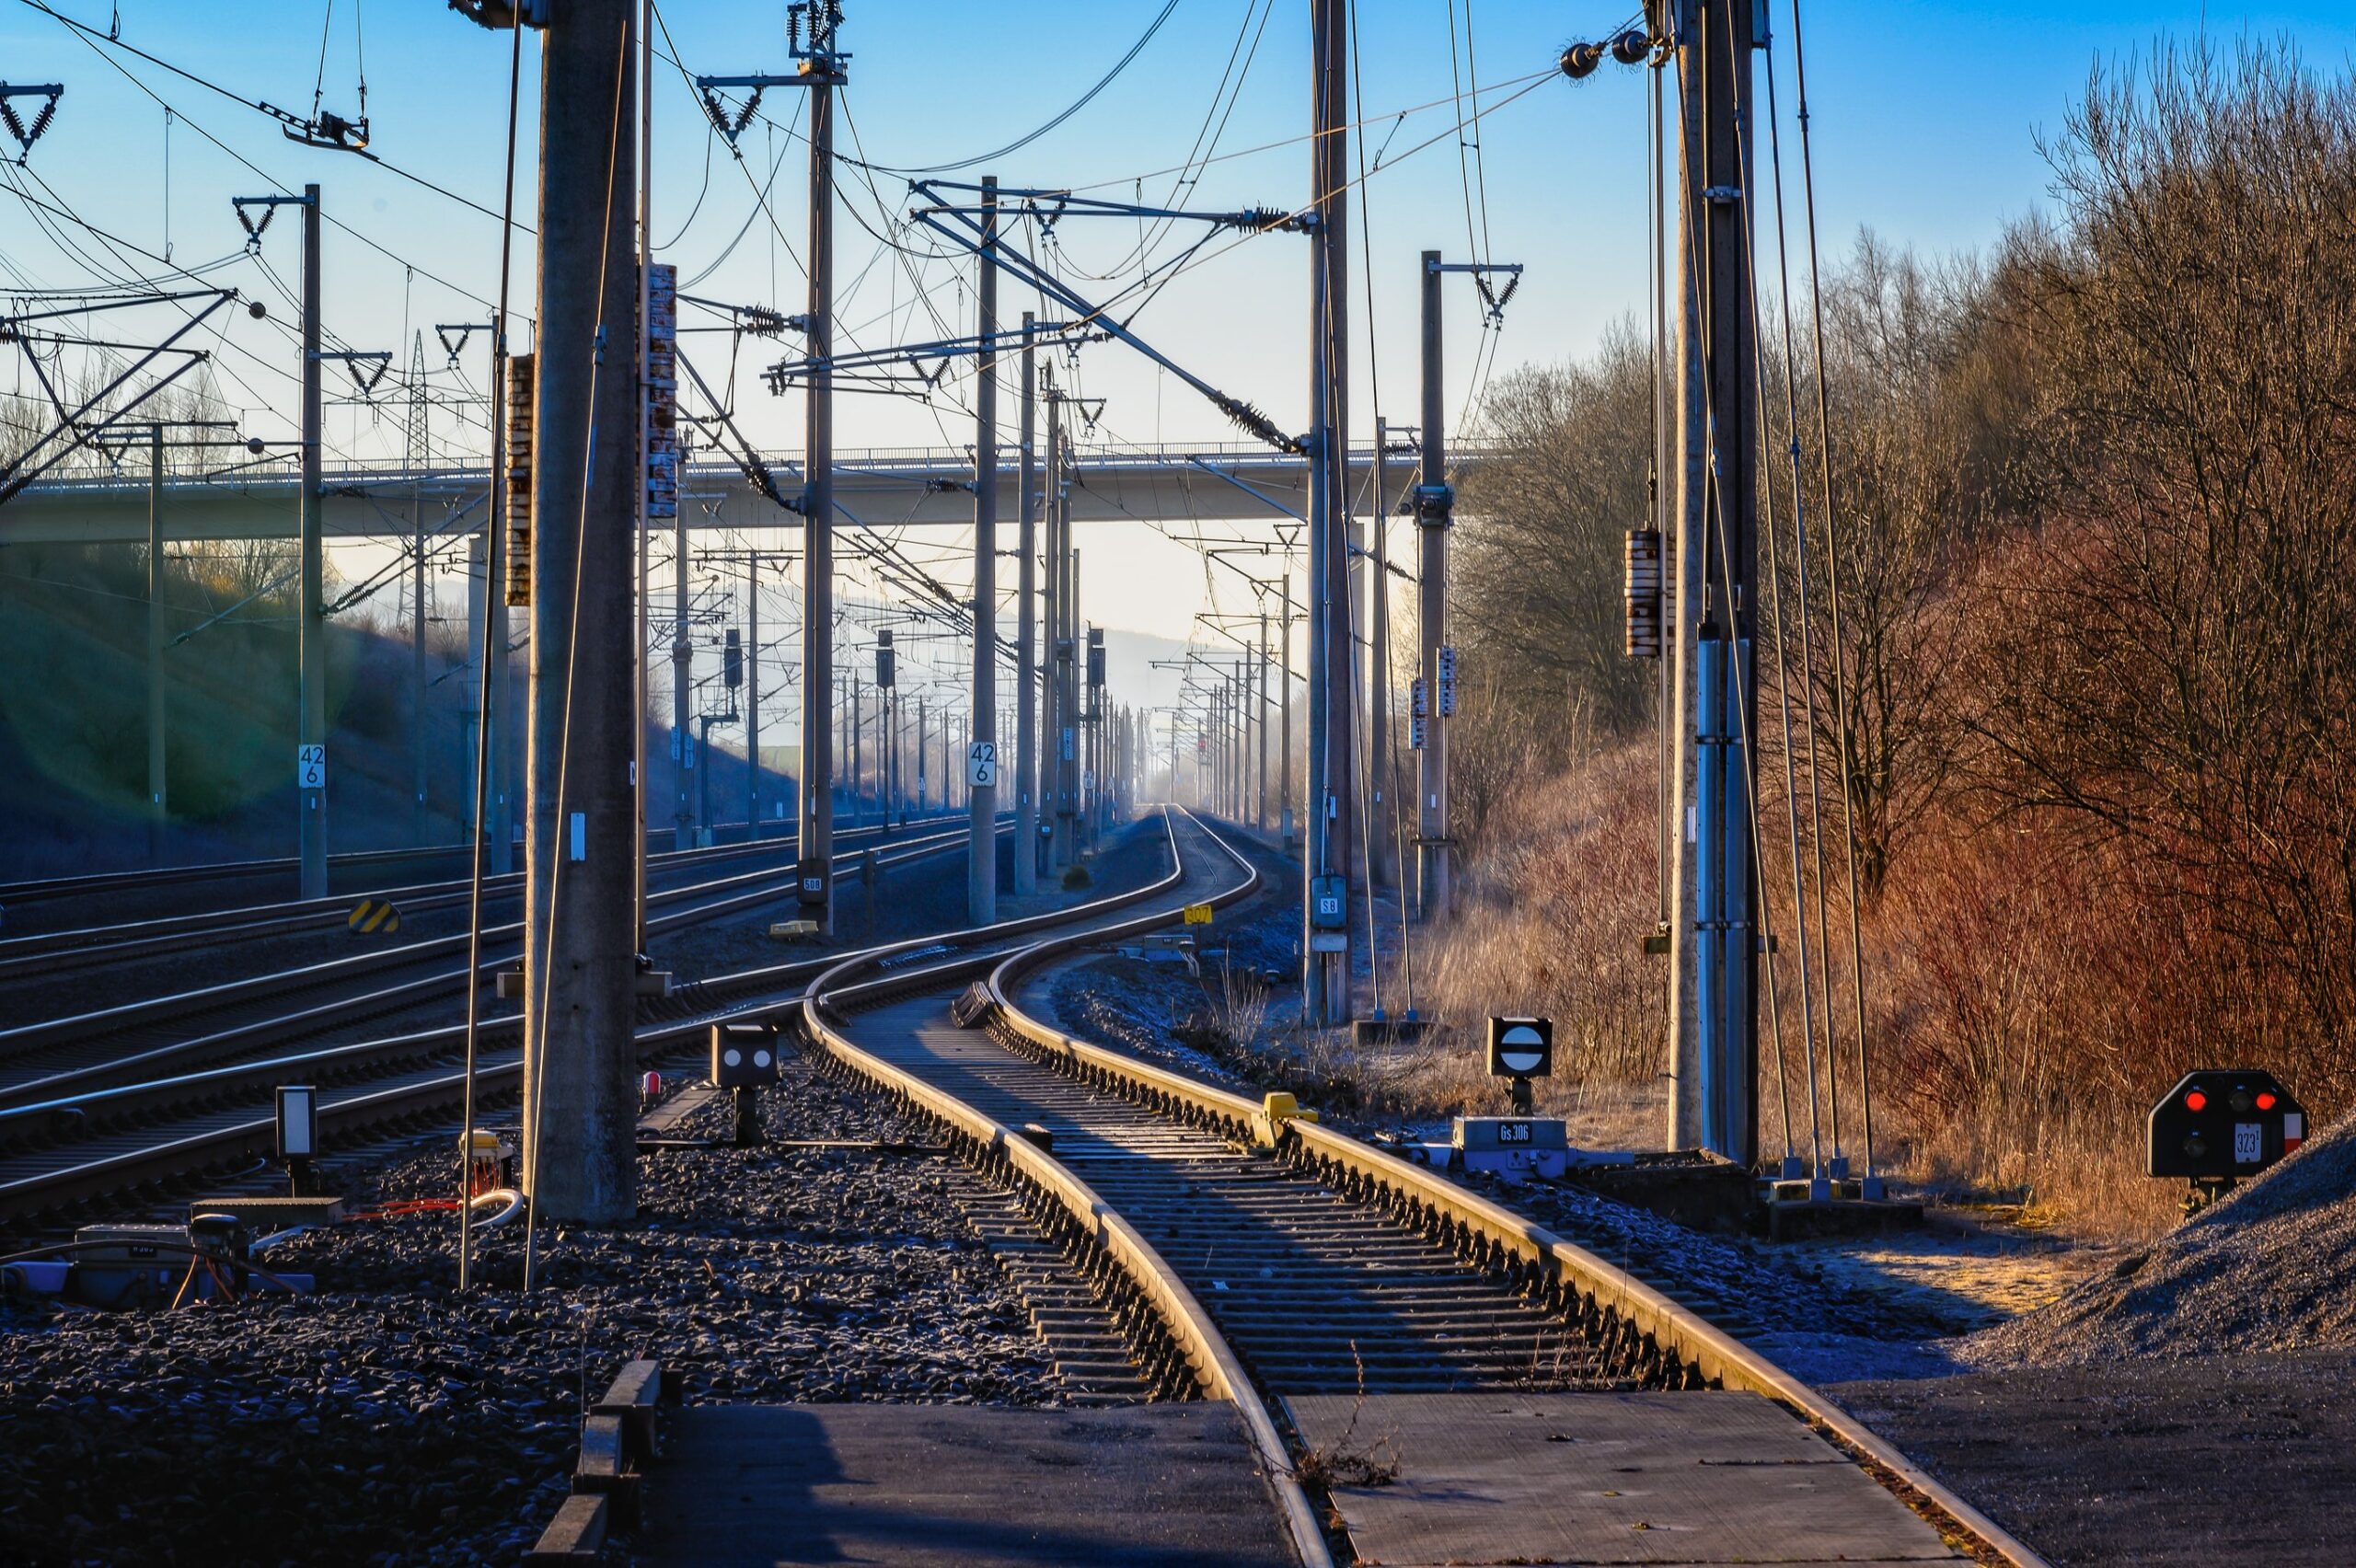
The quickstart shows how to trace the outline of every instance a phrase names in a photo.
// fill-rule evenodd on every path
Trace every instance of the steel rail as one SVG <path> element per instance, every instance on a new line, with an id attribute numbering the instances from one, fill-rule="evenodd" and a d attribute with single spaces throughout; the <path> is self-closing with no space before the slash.
<path id="1" fill-rule="evenodd" d="M 409 1074 L 463 1047 L 463 1027 L 451 1027 L 312 1051 L 0 1111 L 0 1132 L 12 1122 L 34 1127 L 62 1118 L 110 1133 L 135 1124 L 138 1114 L 167 1107 L 230 1117 L 217 1125 L 170 1127 L 162 1141 L 99 1154 L 0 1183 L 0 1220 L 17 1220 L 216 1168 L 230 1159 L 266 1154 L 275 1142 L 275 1116 L 237 1118 L 235 1110 L 208 1113 L 201 1110 L 307 1075 L 324 1083 L 382 1078 L 387 1068 Z M 797 1006 L 810 978 L 840 962 L 837 955 L 820 955 L 699 982 L 660 1005 L 685 1006 L 683 1016 L 641 1024 L 635 1032 L 641 1063 L 674 1055 L 718 1020 Z M 360 1094 L 321 1099 L 318 1113 L 323 1133 L 343 1138 L 456 1108 L 464 1089 L 463 1072 L 432 1073 Z M 521 1020 L 512 1017 L 492 1021 L 485 1032 L 503 1048 L 476 1074 L 478 1095 L 495 1095 L 521 1083 Z M 887 869 L 932 858 L 964 845 L 968 835 L 963 830 L 904 843 L 877 863 Z"/>
<path id="2" fill-rule="evenodd" d="M 1155 1317 L 1201 1391 L 1237 1409 L 1304 1568 L 1333 1568 L 1334 1558 L 1271 1412 L 1232 1348 L 1195 1294 L 1146 1239 L 1069 1168 L 1015 1131 L 947 1092 L 862 1049 L 828 1019 L 835 1008 L 934 988 L 996 958 L 984 952 L 850 986 L 845 977 L 894 954 L 930 945 L 930 938 L 849 957 L 812 981 L 800 1008 L 803 1028 L 811 1040 L 846 1067 L 947 1124 L 966 1158 L 1011 1177 L 1066 1215 L 1082 1248 L 1109 1260 Z M 1181 883 L 1186 875 L 1174 828 L 1164 813 L 1173 868 L 1166 876 L 1142 888 L 1063 911 L 1003 922 L 967 934 L 970 941 L 988 942 L 1134 905 Z M 1042 942 L 1022 951 L 1103 940 L 1132 929 L 1165 924 L 1174 916 L 1159 911 L 1111 927 L 1090 927 L 1075 936 Z M 1246 866 L 1247 882 L 1219 901 L 1245 896 L 1260 883 L 1257 871 Z"/>
<path id="3" fill-rule="evenodd" d="M 465 970 L 454 968 L 287 1013 L 245 1020 L 210 1032 L 0 1085 L 0 1128 L 9 1111 L 118 1082 L 129 1069 L 196 1063 L 245 1050 L 291 1043 L 307 1032 L 415 1008 L 458 985 Z M 656 917 L 647 924 L 651 935 L 702 922 L 777 900 L 780 882 L 794 876 L 792 867 L 781 867 L 664 892 L 650 900 L 651 904 L 704 898 L 688 908 Z M 155 1017 L 144 1002 L 65 1021 L 84 1025 L 70 1036 L 48 1038 L 0 1058 L 19 1059 L 36 1050 L 72 1049 L 108 1032 L 108 1020 L 152 1023 L 202 1015 L 250 997 L 250 983 L 238 983 L 187 995 L 216 999 L 190 1011 Z M 919 856 L 944 852 L 967 842 L 966 829 L 960 828 L 902 842 L 900 852 L 878 863 L 895 865 Z M 298 993 L 343 977 L 352 970 L 322 978 L 323 965 L 265 978 L 272 994 Z M 373 958 L 378 966 L 401 966 L 467 940 L 463 933 Z M 493 974 L 514 961 L 513 952 L 484 961 L 478 974 Z M 837 865 L 873 851 L 864 848 L 841 853 Z M 707 895 L 734 887 L 749 889 L 716 899 Z M 513 937 L 520 928 L 513 924 L 497 928 L 502 937 Z"/>
<path id="4" fill-rule="evenodd" d="M 1057 1031 L 1014 1006 L 1011 993 L 1023 976 L 1089 940 L 1068 938 L 1035 944 L 1002 960 L 986 981 L 994 1024 L 1048 1059 L 1177 1119 L 1225 1127 L 1265 1144 L 1345 1194 L 1407 1213 L 1487 1268 L 1511 1276 L 1527 1291 L 1551 1285 L 1576 1297 L 1578 1315 L 1639 1337 L 1683 1371 L 1688 1383 L 1754 1392 L 1785 1407 L 1844 1447 L 1902 1498 L 1909 1490 L 1949 1520 L 1957 1530 L 2015 1568 L 2046 1568 L 2043 1559 L 1828 1398 L 1662 1293 L 1587 1250 L 1426 1168 L 1316 1123 L 1269 1115 L 1263 1104 Z M 1248 871 L 1250 864 L 1214 829 L 1200 824 L 1212 841 Z M 1178 917 L 1174 910 L 1159 915 L 1160 924 Z"/>
<path id="5" fill-rule="evenodd" d="M 83 873 L 64 877 L 29 879 L 0 884 L 0 905 L 29 903 L 124 889 L 209 881 L 234 881 L 294 870 L 297 863 L 292 857 Z M 456 855 L 465 849 L 463 843 L 388 850 L 346 852 L 329 858 L 331 870 L 441 855 Z"/>
<path id="6" fill-rule="evenodd" d="M 248 1005 L 259 999 L 295 996 L 419 963 L 466 948 L 468 935 L 460 933 L 397 946 L 0 1030 L 0 1066 L 41 1052 L 76 1047 L 128 1029 L 171 1027 Z M 71 1071 L 89 1072 L 239 1048 L 256 1036 L 302 1020 L 315 1028 L 385 1013 L 459 981 L 464 971 L 455 968 L 325 1003 L 300 1013 L 265 1017 Z M 796 872 L 790 863 L 672 888 L 650 895 L 649 905 L 706 900 L 733 889 L 745 891 L 649 921 L 650 934 L 768 901 Z M 54 1081 L 55 1074 L 0 1087 L 0 1106 L 16 1101 Z M 964 837 L 963 827 L 901 843 L 931 846 Z M 521 934 L 522 922 L 510 922 L 484 932 L 505 944 Z M 482 965 L 486 973 L 508 965 L 514 955 L 504 953 Z"/>
<path id="7" fill-rule="evenodd" d="M 330 929 L 347 919 L 356 898 L 396 901 L 404 916 L 467 904 L 468 884 L 459 878 L 352 893 L 318 899 L 276 902 L 65 929 L 0 940 L 0 978 L 19 974 L 47 974 L 93 963 L 107 963 L 213 944 L 218 940 Z M 657 853 L 649 865 L 667 870 L 795 849 L 792 836 L 786 836 Z M 485 879 L 486 894 L 507 898 L 523 891 L 525 873 L 513 872 Z M 872 825 L 844 831 L 837 838 L 892 843 L 886 828 Z M 941 814 L 901 824 L 898 831 L 919 829 L 963 819 Z"/>
<path id="8" fill-rule="evenodd" d="M 133 888 L 206 881 L 235 881 L 294 870 L 299 862 L 293 857 L 281 857 L 74 874 L 63 877 L 26 879 L 0 884 L 0 904 L 28 903 Z M 328 859 L 330 870 L 361 868 L 443 856 L 455 859 L 463 856 L 468 847 L 463 840 L 444 844 L 335 853 Z M 745 824 L 714 824 L 715 831 L 734 831 Z M 650 840 L 670 836 L 670 829 L 649 835 Z"/>

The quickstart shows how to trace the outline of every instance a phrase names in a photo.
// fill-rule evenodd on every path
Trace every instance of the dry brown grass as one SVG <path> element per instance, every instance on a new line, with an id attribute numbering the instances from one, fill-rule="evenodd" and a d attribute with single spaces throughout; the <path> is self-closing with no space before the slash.
<path id="1" fill-rule="evenodd" d="M 2177 1190 L 2142 1176 L 2143 1113 L 2194 1060 L 2269 1051 L 2278 1069 L 2298 1070 L 2269 976 L 2236 968 L 2237 948 L 2166 912 L 2161 897 L 2057 835 L 1941 820 L 1918 838 L 1866 915 L 1867 1011 L 1878 1160 L 1902 1181 L 1953 1196 L 2025 1203 L 2072 1230 L 2115 1237 L 2151 1235 L 2173 1219 Z M 1328 1066 L 1380 1076 L 1382 1101 L 1413 1115 L 1500 1109 L 1499 1090 L 1480 1070 L 1477 1031 L 1489 1013 L 1542 1012 L 1557 1022 L 1557 1076 L 1540 1089 L 1541 1107 L 1572 1120 L 1574 1141 L 1587 1147 L 1661 1147 L 1665 1128 L 1664 960 L 1641 951 L 1655 921 L 1655 782 L 1649 748 L 1635 744 L 1524 789 L 1504 801 L 1468 879 L 1462 917 L 1432 953 L 1423 992 L 1452 1032 L 1421 1049 Z M 1842 923 L 1830 1012 L 1837 1021 L 1837 1063 L 1819 1068 L 1819 1101 L 1828 1138 L 1836 1107 L 1845 1148 L 1857 1155 L 1863 1127 Z M 1771 910 L 1780 932 L 1786 1090 L 1802 1148 L 1807 1125 L 1787 884 Z M 1781 1151 L 1781 1116 L 1771 1021 L 1762 1017 L 1761 1126 L 1772 1153 Z"/>
<path id="2" fill-rule="evenodd" d="M 1613 754 L 1585 769 L 1520 788 L 1502 797 L 1482 832 L 1483 851 L 1462 883 L 1460 918 L 1417 963 L 1425 976 L 1419 998 L 1446 1032 L 1398 1062 L 1391 1087 L 1403 1103 L 1432 1114 L 1501 1111 L 1500 1090 L 1481 1069 L 1480 1035 L 1490 1015 L 1540 1014 L 1556 1020 L 1556 1073 L 1539 1086 L 1539 1107 L 1573 1122 L 1573 1139 L 1589 1147 L 1657 1147 L 1665 1117 L 1657 1022 L 1665 961 L 1641 951 L 1655 917 L 1649 763 L 1633 749 Z"/>

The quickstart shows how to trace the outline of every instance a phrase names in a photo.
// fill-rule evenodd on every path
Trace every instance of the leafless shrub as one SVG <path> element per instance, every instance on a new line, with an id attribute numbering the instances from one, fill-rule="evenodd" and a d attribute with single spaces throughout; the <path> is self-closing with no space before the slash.
<path id="1" fill-rule="evenodd" d="M 1973 681 L 1982 698 L 1972 725 L 1989 751 L 1979 782 L 2007 815 L 2050 815 L 2096 865 L 2132 865 L 2164 916 L 2196 932 L 2227 972 L 2251 958 L 2293 982 L 2308 1021 L 2296 1036 L 2317 1090 L 2340 1104 L 2356 1083 L 2356 989 L 2345 955 L 2356 941 L 2356 735 L 2347 698 L 2356 678 L 2356 83 L 2318 81 L 2287 47 L 2242 46 L 2226 61 L 2200 45 L 2158 51 L 2147 75 L 2096 72 L 2052 157 L 2070 226 L 2025 259 L 2053 369 L 2035 434 L 2052 502 L 2029 548 L 1991 574 Z"/>
<path id="2" fill-rule="evenodd" d="M 1623 324 L 1609 332 L 1598 355 L 1586 363 L 1522 369 L 1498 379 L 1480 410 L 1480 438 L 1503 455 L 1467 477 L 1460 510 L 1459 636 L 1471 664 L 1542 740 L 1561 745 L 1575 717 L 1606 736 L 1625 732 L 1650 712 L 1650 673 L 1623 657 L 1623 560 L 1625 530 L 1642 525 L 1647 513 L 1651 394 L 1648 350 L 1632 327 Z"/>
<path id="3" fill-rule="evenodd" d="M 1832 843 L 1854 809 L 1882 1152 L 1924 1180 L 2031 1188 L 2122 1230 L 2155 1224 L 2166 1197 L 2138 1174 L 2142 1112 L 2195 1059 L 2261 1061 L 2290 1076 L 2320 1117 L 2339 1113 L 2356 1084 L 2356 79 L 2310 72 L 2288 45 L 2161 47 L 2140 70 L 2097 70 L 2050 156 L 2062 211 L 2015 230 L 1985 264 L 1927 265 L 1866 239 L 1825 289 L 1835 541 L 1820 526 L 1810 385 L 1775 345 L 1768 368 L 1765 506 L 1784 524 L 1773 555 L 1787 635 L 1762 632 L 1761 814 L 1783 837 L 1778 669 L 1795 691 L 1795 744 L 1812 752 Z M 1635 949 L 1655 920 L 1653 798 L 1644 746 L 1612 749 L 1645 713 L 1609 643 L 1618 537 L 1643 461 L 1644 375 L 1624 337 L 1588 365 L 1507 383 L 1493 421 L 1507 448 L 1469 538 L 1465 621 L 1511 672 L 1478 694 L 1508 761 L 1473 791 L 1480 806 L 1466 917 L 1440 942 L 1433 987 L 1451 1017 L 1530 1006 L 1578 1020 L 1569 1050 L 1597 1078 L 1646 1083 L 1664 1055 L 1661 981 Z M 1814 533 L 1805 564 L 1789 541 L 1791 407 L 1808 451 L 1798 476 Z M 1836 1105 L 1853 1152 L 1859 1134 L 1854 1038 L 1843 1029 Z M 1772 846 L 1766 895 L 1779 932 L 1794 928 L 1789 862 Z M 1844 927 L 1846 858 L 1834 848 L 1822 891 Z M 1854 981 L 1839 964 L 1819 1007 L 1848 1016 Z M 1814 648 L 1794 645 L 1804 563 Z M 1851 699 L 1844 731 L 1829 698 L 1836 669 Z M 1837 560 L 1844 615 L 1836 637 L 1828 595 Z"/>

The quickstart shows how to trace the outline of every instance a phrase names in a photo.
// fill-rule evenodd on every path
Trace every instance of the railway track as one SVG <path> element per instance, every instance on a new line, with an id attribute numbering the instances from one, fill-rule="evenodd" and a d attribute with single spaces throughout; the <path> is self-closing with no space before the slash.
<path id="1" fill-rule="evenodd" d="M 1184 903 L 1233 904 L 1256 891 L 1258 873 L 1207 826 L 1171 818 L 1175 870 L 1149 889 L 1073 913 L 1063 933 L 1042 941 L 1012 929 L 971 934 L 896 972 L 878 969 L 892 951 L 848 958 L 812 982 L 801 1009 L 807 1036 L 843 1066 L 934 1115 L 966 1158 L 1021 1193 L 1024 1210 L 1097 1288 L 1102 1309 L 1126 1331 L 1138 1371 L 1161 1394 L 1233 1400 L 1273 1481 L 1294 1545 L 1308 1564 L 1331 1562 L 1330 1546 L 1302 1482 L 1303 1441 L 1280 1416 L 1288 1401 L 1462 1392 L 1746 1390 L 1782 1406 L 1981 1562 L 2035 1565 L 2038 1558 L 1834 1406 L 1659 1288 L 1432 1171 L 1330 1128 L 1064 1034 L 1022 1009 L 1022 979 L 1073 951 L 1175 920 Z"/>
<path id="2" fill-rule="evenodd" d="M 334 930 L 344 928 L 358 892 L 324 898 L 247 905 L 61 929 L 0 940 L 0 982 L 23 975 L 48 978 L 94 965 L 115 964 L 221 944 Z M 796 840 L 789 836 L 650 854 L 649 877 L 769 856 L 792 856 Z M 396 904 L 406 918 L 434 911 L 466 908 L 471 894 L 468 880 L 462 878 L 366 889 L 364 896 Z M 522 895 L 525 874 L 516 872 L 484 879 L 486 903 L 512 903 Z M 837 841 L 871 846 L 896 842 L 882 827 L 872 826 L 837 833 Z M 904 835 L 965 820 L 963 814 L 916 819 L 894 830 Z"/>
<path id="3" fill-rule="evenodd" d="M 12 908 L 128 890 L 211 882 L 246 882 L 274 876 L 294 878 L 299 864 L 294 858 L 274 858 L 79 874 L 0 883 L 0 905 Z M 464 852 L 464 846 L 455 844 L 375 851 L 358 851 L 329 857 L 329 875 L 349 870 L 373 871 L 382 867 L 410 864 L 444 856 L 456 861 Z"/>
<path id="4" fill-rule="evenodd" d="M 453 1066 L 464 1049 L 464 1028 L 453 1025 L 305 1050 L 282 1049 L 317 1024 L 318 1008 L 274 1020 L 239 1027 L 260 1054 L 224 1066 L 189 1067 L 191 1051 L 169 1046 L 143 1053 L 134 1060 L 98 1061 L 0 1093 L 0 1223 L 18 1223 L 129 1193 L 269 1152 L 274 1135 L 271 1093 L 279 1083 L 312 1082 L 323 1087 L 322 1132 L 341 1141 L 452 1111 L 458 1105 L 464 1078 Z M 820 956 L 689 984 L 669 997 L 641 998 L 639 1042 L 644 1058 L 658 1061 L 696 1045 L 711 1022 L 760 1005 L 788 1005 L 833 959 Z M 491 1098 L 514 1088 L 521 1074 L 521 1020 L 511 1014 L 481 1024 L 479 1090 Z M 967 842 L 964 829 L 896 843 L 876 858 L 880 870 L 891 870 L 959 849 Z M 661 917 L 680 925 L 777 898 L 779 888 L 765 884 Z M 433 979 L 454 995 L 463 969 Z M 838 856 L 838 868 L 869 852 L 862 849 Z M 209 1049 L 215 1036 L 182 1043 Z"/>
<path id="5" fill-rule="evenodd" d="M 128 1071 L 176 1070 L 260 1048 L 281 1047 L 356 1023 L 394 1017 L 458 997 L 468 938 L 460 932 L 0 1030 L 0 1110 L 116 1081 Z M 648 930 L 652 936 L 772 901 L 793 881 L 791 862 L 650 891 Z M 520 952 L 522 923 L 511 921 L 485 929 L 486 974 L 513 965 Z M 906 847 L 942 847 L 965 841 L 964 826 L 897 843 Z M 853 862 L 863 848 L 839 856 L 837 865 Z"/>
<path id="6" fill-rule="evenodd" d="M 294 882 L 300 865 L 294 858 L 268 858 L 239 861 L 221 861 L 21 880 L 0 883 L 0 909 L 17 914 L 81 899 L 98 900 L 159 888 L 220 884 L 226 887 L 248 886 L 274 879 Z M 468 845 L 461 842 L 389 849 L 353 851 L 329 857 L 329 882 L 339 883 L 356 878 L 364 882 L 388 871 L 413 875 L 411 869 L 445 861 L 453 877 L 463 874 L 468 865 Z M 715 824 L 713 847 L 748 847 L 735 839 L 745 833 L 745 823 Z M 368 889 L 355 884 L 338 895 L 346 899 Z M 650 835 L 650 847 L 674 836 L 665 832 Z"/>
<path id="7" fill-rule="evenodd" d="M 1230 905 L 1253 894 L 1259 875 L 1205 825 L 1169 817 L 1172 870 L 1155 882 L 1070 910 L 728 976 L 649 1005 L 638 1048 L 650 1062 L 694 1052 L 714 1020 L 750 1016 L 798 1017 L 814 1050 L 926 1112 L 1053 1250 L 1027 1266 L 1057 1292 L 1065 1317 L 1083 1317 L 1072 1287 L 1083 1281 L 1098 1317 L 1065 1337 L 1118 1337 L 1145 1391 L 1230 1401 L 1263 1463 L 1294 1547 L 1310 1568 L 1332 1563 L 1314 1463 L 1286 1401 L 1471 1392 L 1504 1398 L 1572 1390 L 1744 1390 L 1782 1405 L 1982 1562 L 2034 1566 L 2039 1560 L 1842 1412 L 1663 1291 L 1434 1172 L 1300 1117 L 1066 1035 L 1024 1009 L 1024 979 L 1075 951 L 1172 922 L 1186 903 Z M 460 1092 L 454 1031 L 321 1051 L 114 1091 L 176 1096 L 183 1108 L 141 1129 L 48 1151 L 38 1172 L 0 1159 L 0 1218 L 59 1210 L 83 1197 L 138 1190 L 265 1150 L 272 1126 L 258 1098 L 290 1074 L 349 1085 L 324 1097 L 322 1128 L 336 1141 L 449 1115 Z M 488 1102 L 517 1087 L 520 1043 L 512 1020 L 487 1038 L 479 1093 Z M 193 1111 L 208 1081 L 225 1103 Z"/>

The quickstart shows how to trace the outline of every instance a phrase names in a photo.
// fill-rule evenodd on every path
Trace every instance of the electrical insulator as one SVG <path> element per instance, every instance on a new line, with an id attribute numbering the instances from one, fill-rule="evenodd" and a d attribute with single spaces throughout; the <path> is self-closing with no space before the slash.
<path id="1" fill-rule="evenodd" d="M 1419 713 L 1411 718 L 1410 733 L 1410 744 L 1412 750 L 1423 750 L 1426 745 L 1426 721 L 1424 716 Z"/>
<path id="2" fill-rule="evenodd" d="M 742 646 L 738 631 L 731 628 L 724 632 L 722 664 L 724 686 L 733 689 L 742 686 L 744 670 Z"/>
<path id="3" fill-rule="evenodd" d="M 1438 674 L 1437 711 L 1438 716 L 1444 718 L 1454 716 L 1456 709 L 1457 667 L 1456 652 L 1452 646 L 1444 645 L 1438 651 Z"/>
<path id="4" fill-rule="evenodd" d="M 531 605 L 532 571 L 532 484 L 535 419 L 535 355 L 518 353 L 507 361 L 505 468 L 506 503 L 506 604 L 514 608 Z"/>
<path id="5" fill-rule="evenodd" d="M 1662 571 L 1661 534 L 1654 529 L 1634 529 L 1627 533 L 1625 555 L 1625 651 L 1629 657 L 1654 659 L 1662 657 Z"/>
<path id="6" fill-rule="evenodd" d="M 1429 712 L 1428 689 L 1425 679 L 1419 676 L 1414 679 L 1411 686 L 1411 717 L 1419 721 L 1427 717 Z"/>

